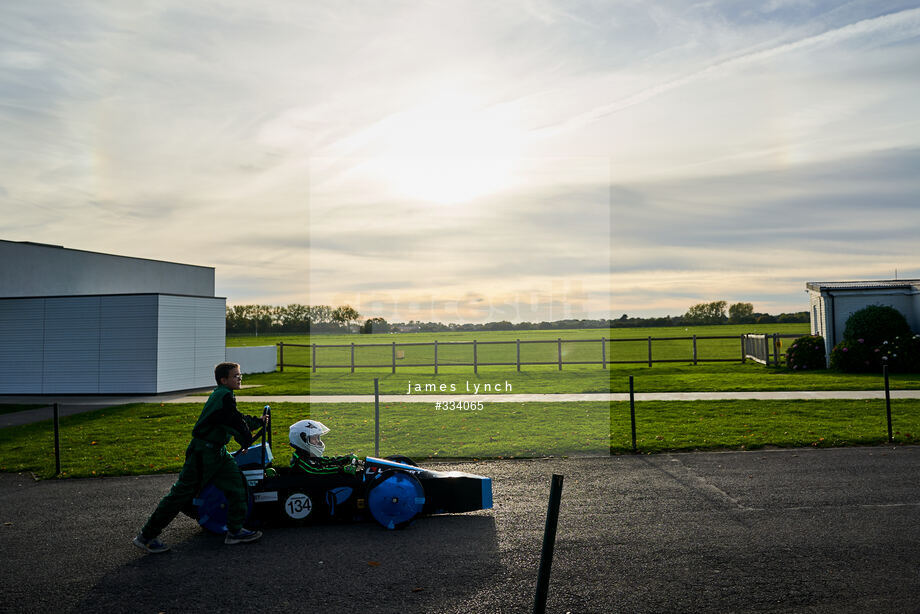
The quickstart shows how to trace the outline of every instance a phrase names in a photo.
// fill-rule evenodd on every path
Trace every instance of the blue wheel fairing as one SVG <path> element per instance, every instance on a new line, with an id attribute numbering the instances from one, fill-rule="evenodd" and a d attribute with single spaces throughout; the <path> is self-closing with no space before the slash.
<path id="1" fill-rule="evenodd" d="M 370 485 L 367 498 L 367 503 L 372 515 L 379 524 L 388 529 L 394 529 L 408 524 L 423 509 L 425 501 L 424 491 L 418 479 L 411 475 L 402 471 L 386 471 L 378 476 Z"/>

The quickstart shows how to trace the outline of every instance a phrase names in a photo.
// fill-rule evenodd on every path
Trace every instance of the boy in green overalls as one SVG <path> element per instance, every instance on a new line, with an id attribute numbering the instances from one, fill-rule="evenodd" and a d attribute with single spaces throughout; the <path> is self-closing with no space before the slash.
<path id="1" fill-rule="evenodd" d="M 243 528 L 247 507 L 246 482 L 235 460 L 227 451 L 225 446 L 233 437 L 245 451 L 253 441 L 251 430 L 257 429 L 268 417 L 258 418 L 241 414 L 237 409 L 233 391 L 241 388 L 242 375 L 238 364 L 226 362 L 215 366 L 215 377 L 218 387 L 211 393 L 192 432 L 193 437 L 186 451 L 186 460 L 177 480 L 169 492 L 161 501 L 133 543 L 146 552 L 159 553 L 170 549 L 157 537 L 179 512 L 191 505 L 193 498 L 207 483 L 212 483 L 224 492 L 227 498 L 227 526 L 226 545 L 256 541 L 262 533 Z"/>

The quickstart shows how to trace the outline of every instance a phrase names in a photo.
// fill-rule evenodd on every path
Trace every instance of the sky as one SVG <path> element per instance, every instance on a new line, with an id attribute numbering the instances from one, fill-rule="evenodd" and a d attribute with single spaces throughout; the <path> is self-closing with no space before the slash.
<path id="1" fill-rule="evenodd" d="M 750 302 L 759 313 L 807 311 L 806 282 L 920 277 L 917 243 L 920 218 L 920 2 L 723 1 L 354 1 L 72 2 L 48 0 L 0 6 L 0 239 L 48 243 L 72 248 L 215 267 L 216 292 L 231 304 L 349 304 L 365 316 L 397 321 L 483 322 L 678 315 L 700 301 Z"/>

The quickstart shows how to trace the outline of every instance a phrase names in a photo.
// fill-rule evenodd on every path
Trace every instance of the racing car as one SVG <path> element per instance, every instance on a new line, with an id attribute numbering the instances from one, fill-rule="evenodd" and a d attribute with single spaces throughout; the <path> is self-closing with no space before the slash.
<path id="1" fill-rule="evenodd" d="M 367 457 L 362 460 L 354 455 L 324 457 L 323 435 L 329 432 L 329 428 L 316 420 L 302 420 L 290 426 L 289 439 L 294 454 L 289 467 L 272 467 L 270 406 L 265 406 L 264 413 L 269 417 L 261 433 L 262 442 L 233 454 L 247 482 L 249 493 L 248 527 L 284 524 L 304 525 L 325 522 L 352 522 L 373 519 L 387 529 L 404 528 L 420 515 L 466 512 L 492 508 L 491 478 L 456 471 L 444 472 L 422 468 L 406 456 Z M 197 520 L 202 527 L 215 533 L 226 533 L 226 497 L 217 487 L 208 484 L 196 497 L 188 514 Z"/>

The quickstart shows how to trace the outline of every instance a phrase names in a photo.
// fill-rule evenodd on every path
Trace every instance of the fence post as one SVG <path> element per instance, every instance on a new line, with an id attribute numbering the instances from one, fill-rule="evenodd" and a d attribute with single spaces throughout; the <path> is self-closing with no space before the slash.
<path id="1" fill-rule="evenodd" d="M 317 368 L 316 363 L 316 343 L 312 344 L 312 361 L 311 359 L 312 372 L 315 373 Z"/>
<path id="2" fill-rule="evenodd" d="M 477 342 L 474 338 L 473 343 L 474 374 L 478 374 L 478 363 L 477 346 Z"/>
<path id="3" fill-rule="evenodd" d="M 437 375 L 438 373 L 438 342 L 436 339 L 434 342 L 434 374 Z"/>
<path id="4" fill-rule="evenodd" d="M 378 378 L 374 378 L 375 413 L 375 432 L 374 441 L 375 457 L 379 457 L 379 387 Z"/>
<path id="5" fill-rule="evenodd" d="M 355 367 L 355 345 L 353 341 L 351 344 L 351 373 L 354 373 Z"/>
<path id="6" fill-rule="evenodd" d="M 59 435 L 59 407 L 58 403 L 53 403 L 53 420 L 54 442 L 55 464 L 55 476 L 59 476 L 61 472 L 60 450 Z"/>
<path id="7" fill-rule="evenodd" d="M 557 349 L 558 365 L 558 370 L 562 371 L 562 341 L 560 337 L 557 340 L 558 351 Z"/>
<path id="8" fill-rule="evenodd" d="M 396 370 L 396 344 L 395 340 L 392 344 L 392 373 L 395 374 Z"/>
<path id="9" fill-rule="evenodd" d="M 888 442 L 893 443 L 892 423 L 891 412 L 891 404 L 889 382 L 888 365 L 883 365 L 884 384 L 885 392 L 887 422 Z"/>
<path id="10" fill-rule="evenodd" d="M 636 437 L 635 401 L 634 398 L 634 380 L 632 374 L 629 377 L 629 389 L 630 407 L 631 423 L 632 445 L 633 454 L 637 452 Z"/>
<path id="11" fill-rule="evenodd" d="M 694 333 L 692 343 L 692 347 L 693 365 L 696 366 L 697 364 L 697 337 Z"/>
<path id="12" fill-rule="evenodd" d="M 601 341 L 602 363 L 602 368 L 605 369 L 607 368 L 606 357 L 606 352 L 605 348 L 606 338 L 602 337 Z"/>
<path id="13" fill-rule="evenodd" d="M 516 367 L 518 372 L 520 372 L 521 367 L 520 360 L 520 339 L 516 339 Z"/>
<path id="14" fill-rule="evenodd" d="M 745 333 L 740 335 L 741 345 L 741 360 L 742 364 L 746 364 L 746 337 Z"/>
<path id="15" fill-rule="evenodd" d="M 650 335 L 648 338 L 648 367 L 652 367 L 653 362 L 652 361 L 652 338 Z"/>
<path id="16" fill-rule="evenodd" d="M 284 342 L 282 341 L 278 343 L 279 349 L 280 372 L 283 372 L 284 368 Z"/>

